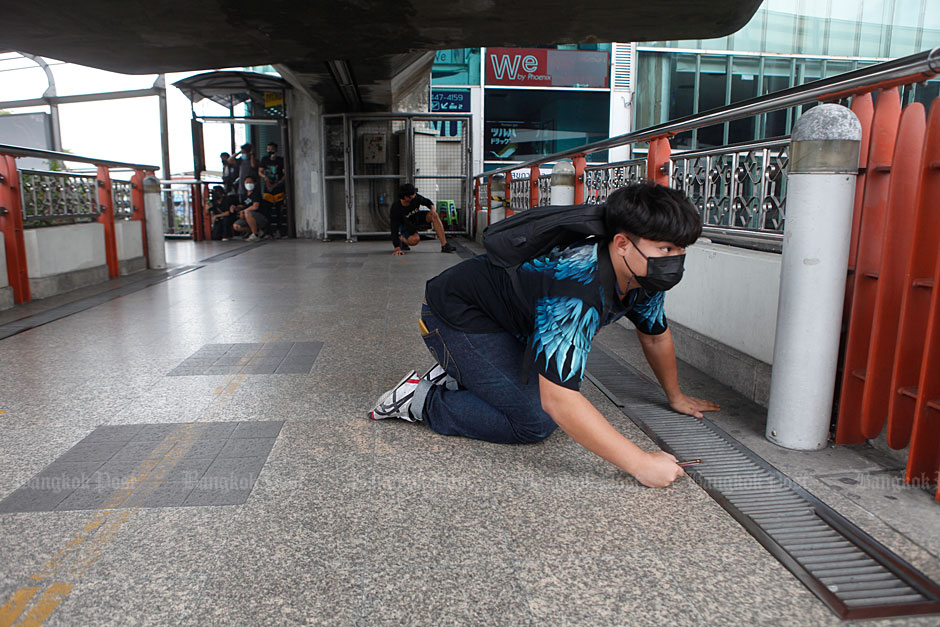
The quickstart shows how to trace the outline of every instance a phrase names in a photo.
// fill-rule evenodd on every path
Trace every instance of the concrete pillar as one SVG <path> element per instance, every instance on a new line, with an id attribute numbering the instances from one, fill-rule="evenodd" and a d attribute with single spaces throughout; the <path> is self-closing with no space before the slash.
<path id="1" fill-rule="evenodd" d="M 824 104 L 813 108 L 799 119 L 791 135 L 787 204 L 779 299 L 766 437 L 780 446 L 801 450 L 821 449 L 827 444 L 836 374 L 856 180 L 859 160 L 861 125 L 850 109 L 834 104 Z"/>
<path id="2" fill-rule="evenodd" d="M 576 170 L 571 161 L 563 160 L 555 164 L 552 170 L 551 179 L 551 205 L 575 205 L 575 192 Z"/>
<path id="3" fill-rule="evenodd" d="M 149 269 L 162 269 L 167 268 L 164 235 L 164 226 L 162 218 L 162 199 L 159 179 L 152 175 L 144 178 L 143 184 L 144 196 L 145 219 L 147 234 L 147 248 L 149 260 Z"/>

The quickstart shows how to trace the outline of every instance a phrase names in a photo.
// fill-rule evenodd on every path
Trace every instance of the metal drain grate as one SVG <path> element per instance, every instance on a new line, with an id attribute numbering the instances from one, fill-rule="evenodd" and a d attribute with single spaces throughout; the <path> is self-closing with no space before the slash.
<path id="1" fill-rule="evenodd" d="M 687 473 L 773 555 L 842 619 L 856 619 L 940 613 L 940 587 L 871 537 L 708 420 L 698 420 L 677 414 L 662 405 L 662 401 L 650 396 L 654 385 L 628 364 L 595 343 L 588 359 L 588 377 L 635 423 L 662 448 L 682 459 L 701 458 L 703 463 L 685 469 Z"/>

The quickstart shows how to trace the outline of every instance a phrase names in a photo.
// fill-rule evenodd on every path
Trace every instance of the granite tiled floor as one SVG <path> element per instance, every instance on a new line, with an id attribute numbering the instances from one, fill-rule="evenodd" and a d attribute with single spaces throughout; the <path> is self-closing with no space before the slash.
<path id="1" fill-rule="evenodd" d="M 0 606 L 35 587 L 30 607 L 57 582 L 73 586 L 52 604 L 46 624 L 297 624 L 582 624 L 586 625 L 837 624 L 837 619 L 695 484 L 685 479 L 667 490 L 649 491 L 559 433 L 536 445 L 512 447 L 438 436 L 421 425 L 365 419 L 371 402 L 406 371 L 431 363 L 416 325 L 425 280 L 460 260 L 427 242 L 404 257 L 392 257 L 387 241 L 355 244 L 281 240 L 203 265 L 200 269 L 0 341 L 0 498 L 14 503 L 23 484 L 47 476 L 76 487 L 72 492 L 33 511 L 0 512 Z M 938 520 L 922 512 L 908 530 L 885 507 L 864 509 L 839 491 L 844 474 L 876 467 L 849 449 L 812 457 L 777 454 L 757 437 L 762 411 L 683 364 L 682 376 L 691 392 L 721 401 L 723 422 L 764 456 L 819 489 L 850 517 L 927 571 L 938 561 L 935 544 L 920 539 L 920 525 Z M 277 358 L 288 345 L 308 347 L 306 371 L 273 376 L 247 371 L 208 372 L 235 346 L 264 347 Z M 148 459 L 162 479 L 158 488 L 119 508 L 102 509 L 89 486 L 136 477 Z M 192 264 L 242 244 L 168 242 L 171 263 Z M 615 425 L 645 449 L 655 446 L 589 383 L 583 391 Z M 634 363 L 641 363 L 635 338 L 620 326 L 600 336 Z M 215 360 L 198 375 L 166 376 L 192 357 Z M 179 484 L 192 475 L 219 480 L 214 491 L 185 492 Z M 183 427 L 193 433 L 176 458 L 166 440 Z M 934 625 L 935 616 L 899 623 Z M 63 511 L 68 500 L 83 508 Z"/>

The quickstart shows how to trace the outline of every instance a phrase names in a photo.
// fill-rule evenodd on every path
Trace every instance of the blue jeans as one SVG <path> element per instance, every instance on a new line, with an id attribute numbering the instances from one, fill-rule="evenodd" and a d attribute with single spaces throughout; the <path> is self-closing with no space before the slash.
<path id="1" fill-rule="evenodd" d="M 423 305 L 421 317 L 429 332 L 423 338 L 431 352 L 448 374 L 456 380 L 457 386 L 421 384 L 416 392 L 412 405 L 412 412 L 427 423 L 431 429 L 444 435 L 456 435 L 498 443 L 533 443 L 547 437 L 558 427 L 541 406 L 537 371 L 531 366 L 528 384 L 522 382 L 522 376 L 525 345 L 508 332 L 477 334 L 469 334 L 454 330 L 438 320 L 428 306 Z"/>

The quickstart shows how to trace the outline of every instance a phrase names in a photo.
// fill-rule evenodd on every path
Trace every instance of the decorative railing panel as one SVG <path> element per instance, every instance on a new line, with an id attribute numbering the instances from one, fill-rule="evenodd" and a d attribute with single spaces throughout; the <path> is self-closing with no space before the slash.
<path id="1" fill-rule="evenodd" d="M 551 204 L 551 174 L 542 174 L 538 180 L 538 201 L 537 206 L 545 206 Z"/>
<path id="2" fill-rule="evenodd" d="M 788 138 L 728 147 L 719 149 L 676 154 L 672 158 L 670 178 L 672 186 L 685 192 L 701 213 L 705 226 L 782 233 L 785 214 L 786 192 L 786 168 L 788 160 Z"/>
<path id="3" fill-rule="evenodd" d="M 129 181 L 112 180 L 112 199 L 115 219 L 130 219 L 134 212 L 134 208 L 132 202 L 132 192 L 133 184 Z"/>
<path id="4" fill-rule="evenodd" d="M 20 170 L 19 174 L 24 226 L 29 227 L 92 221 L 96 219 L 101 211 L 98 200 L 97 176 L 91 175 L 35 170 Z"/>
<path id="5" fill-rule="evenodd" d="M 600 166 L 590 166 L 584 171 L 585 204 L 597 204 L 605 202 L 610 192 L 628 184 L 644 180 L 646 175 L 646 159 L 638 159 Z"/>
<path id="6" fill-rule="evenodd" d="M 510 209 L 515 212 L 523 211 L 529 209 L 530 193 L 530 181 L 527 173 L 520 173 L 518 176 L 514 175 L 510 184 Z"/>

